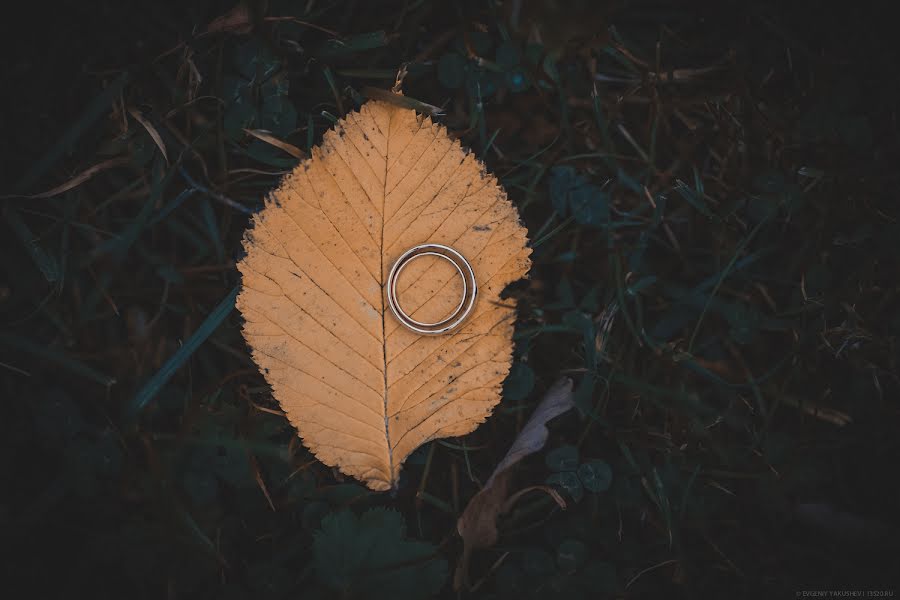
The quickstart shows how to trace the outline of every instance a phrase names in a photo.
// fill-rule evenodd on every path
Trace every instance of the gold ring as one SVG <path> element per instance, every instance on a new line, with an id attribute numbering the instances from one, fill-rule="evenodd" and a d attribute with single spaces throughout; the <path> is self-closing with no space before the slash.
<path id="1" fill-rule="evenodd" d="M 450 247 L 438 244 L 422 244 L 410 248 L 399 257 L 390 270 L 386 286 L 388 303 L 393 314 L 402 325 L 415 332 L 425 335 L 438 335 L 447 333 L 459 327 L 472 312 L 477 294 L 477 284 L 472 267 L 462 254 Z M 397 281 L 402 270 L 412 261 L 423 256 L 435 256 L 448 261 L 455 267 L 463 282 L 463 292 L 459 303 L 452 313 L 439 321 L 429 323 L 415 320 L 402 309 L 396 295 Z"/>

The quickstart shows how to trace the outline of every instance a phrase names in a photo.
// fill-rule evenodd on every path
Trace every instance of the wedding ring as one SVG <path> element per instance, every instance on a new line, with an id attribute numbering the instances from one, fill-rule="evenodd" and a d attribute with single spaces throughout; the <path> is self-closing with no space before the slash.
<path id="1" fill-rule="evenodd" d="M 438 244 L 422 244 L 413 247 L 402 254 L 393 265 L 389 273 L 386 286 L 387 301 L 391 311 L 400 323 L 412 331 L 425 335 L 436 335 L 448 333 L 461 325 L 470 314 L 474 306 L 477 293 L 477 285 L 472 267 L 462 254 L 450 247 Z M 404 311 L 397 298 L 397 282 L 402 271 L 414 260 L 426 256 L 433 256 L 448 261 L 454 266 L 462 281 L 462 296 L 454 311 L 439 321 L 433 322 L 424 322 L 415 319 Z"/>

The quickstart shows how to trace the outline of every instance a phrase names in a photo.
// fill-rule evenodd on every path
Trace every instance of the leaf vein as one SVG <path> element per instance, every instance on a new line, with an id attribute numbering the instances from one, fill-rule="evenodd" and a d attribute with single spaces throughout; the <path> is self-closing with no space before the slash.
<path id="1" fill-rule="evenodd" d="M 492 325 L 486 333 L 479 335 L 477 340 L 446 362 L 446 366 L 416 388 L 407 394 L 397 411 L 389 416 L 395 416 L 403 412 L 406 405 L 410 398 L 414 396 L 418 391 L 430 382 L 435 380 L 463 356 L 475 346 L 485 340 L 500 337 L 492 333 L 495 329 L 504 323 L 508 319 L 503 319 Z M 453 379 L 459 379 L 467 370 Z M 421 363 L 415 367 L 421 366 Z M 414 372 L 415 368 L 411 371 Z"/>
<path id="2" fill-rule="evenodd" d="M 380 340 L 369 332 L 362 323 L 361 323 L 345 308 L 327 291 L 318 284 L 313 277 L 306 272 L 301 266 L 289 256 L 286 258 L 280 257 L 270 252 L 258 245 L 253 248 L 276 258 L 289 261 L 307 277 L 312 284 L 331 300 L 333 304 L 339 308 L 351 319 L 359 325 L 361 329 L 365 331 L 370 337 L 377 342 Z M 268 276 L 255 270 L 251 267 L 247 267 L 263 276 L 268 278 Z M 351 282 L 347 281 L 347 283 L 356 289 Z M 364 301 L 366 300 L 360 296 Z M 345 281 L 346 277 L 344 277 Z"/>
<path id="3" fill-rule="evenodd" d="M 395 184 L 390 190 L 385 189 L 386 197 L 392 193 L 396 189 L 408 178 L 412 175 L 419 163 L 425 155 L 431 148 L 438 139 L 438 136 L 435 134 L 432 139 L 413 163 L 413 167 L 408 170 Z M 426 181 L 430 178 L 430 175 L 425 175 L 422 181 L 414 188 L 417 189 Z M 442 160 L 447 153 L 438 160 L 438 164 Z M 400 159 L 398 156 L 398 163 Z"/>
<path id="4" fill-rule="evenodd" d="M 312 315 L 306 311 L 289 297 L 287 294 L 282 294 L 296 307 L 313 321 L 319 325 L 329 336 L 329 340 L 335 340 L 355 354 L 361 359 L 377 370 L 378 366 L 374 364 L 368 359 L 345 341 L 336 336 L 325 326 L 321 323 Z M 258 313 L 262 316 L 270 323 L 276 326 L 286 335 L 294 339 L 305 346 L 309 347 L 284 327 L 262 311 L 258 309 L 250 307 L 251 310 Z M 372 389 L 377 393 L 377 390 Z"/>
<path id="5" fill-rule="evenodd" d="M 296 370 L 320 382 L 342 396 L 372 412 L 378 417 L 382 417 L 379 413 L 358 399 L 348 395 L 322 379 L 317 377 L 313 374 L 287 362 L 264 351 L 254 347 L 252 352 L 257 352 L 269 358 L 282 364 L 287 368 Z M 327 405 L 320 403 L 316 404 L 328 407 L 350 418 L 356 418 L 334 407 L 334 405 Z M 301 392 L 281 382 L 276 382 L 284 386 L 293 391 L 304 396 Z"/>
<path id="6" fill-rule="evenodd" d="M 455 402 L 459 401 L 463 396 L 482 389 L 491 389 L 500 382 L 495 382 L 489 385 L 483 385 L 472 388 L 460 394 L 454 398 L 448 401 L 433 411 L 429 413 L 413 426 L 408 429 L 398 438 L 394 446 L 396 449 L 406 436 L 412 433 L 440 410 Z M 495 361 L 486 361 L 480 364 L 506 364 L 505 362 Z"/>

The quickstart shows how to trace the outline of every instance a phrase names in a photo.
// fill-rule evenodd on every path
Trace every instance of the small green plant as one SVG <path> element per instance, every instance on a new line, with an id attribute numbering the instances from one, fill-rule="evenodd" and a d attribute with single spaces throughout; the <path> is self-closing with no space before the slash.
<path id="1" fill-rule="evenodd" d="M 545 463 L 552 473 L 546 480 L 548 484 L 556 486 L 564 490 L 575 502 L 580 502 L 586 491 L 590 493 L 599 493 L 607 491 L 613 483 L 613 473 L 611 468 L 604 460 L 593 460 L 581 461 L 578 448 L 571 445 L 562 445 L 548 452 L 545 456 Z"/>

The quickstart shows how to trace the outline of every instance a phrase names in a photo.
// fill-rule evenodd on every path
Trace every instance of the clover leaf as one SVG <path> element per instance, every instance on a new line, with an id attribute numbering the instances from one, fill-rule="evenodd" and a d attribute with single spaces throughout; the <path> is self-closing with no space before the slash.
<path id="1" fill-rule="evenodd" d="M 347 509 L 327 516 L 322 521 L 321 527 L 314 535 L 313 549 L 315 570 L 319 581 L 343 598 L 389 599 L 400 598 L 429 598 L 437 594 L 446 580 L 448 571 L 447 562 L 436 555 L 436 548 L 430 544 L 407 539 L 405 523 L 402 515 L 396 511 L 375 507 L 358 516 Z"/>

